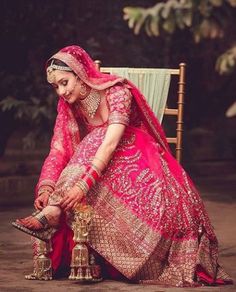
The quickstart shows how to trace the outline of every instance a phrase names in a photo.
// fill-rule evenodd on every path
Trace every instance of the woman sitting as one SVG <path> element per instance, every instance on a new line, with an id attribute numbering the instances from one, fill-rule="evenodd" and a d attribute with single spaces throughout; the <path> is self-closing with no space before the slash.
<path id="1" fill-rule="evenodd" d="M 117 271 L 116 275 L 140 283 L 151 283 L 184 286 L 194 286 L 200 283 L 211 284 L 220 284 L 231 283 L 231 279 L 226 275 L 218 263 L 218 246 L 216 237 L 202 201 L 187 174 L 172 156 L 162 129 L 156 118 L 140 92 L 132 83 L 119 77 L 99 72 L 86 52 L 78 46 L 68 46 L 52 56 L 47 63 L 47 80 L 54 88 L 59 96 L 58 111 L 50 152 L 44 163 L 36 191 L 35 208 L 39 211 L 28 217 L 15 221 L 14 226 L 27 233 L 46 241 L 52 237 L 53 249 L 51 256 L 54 274 L 63 266 L 70 266 L 70 255 L 73 244 L 71 229 L 66 222 L 70 219 L 77 204 L 84 201 L 91 205 L 94 211 L 92 228 L 90 232 L 90 247 L 100 258 L 109 275 L 114 278 L 114 271 Z"/>

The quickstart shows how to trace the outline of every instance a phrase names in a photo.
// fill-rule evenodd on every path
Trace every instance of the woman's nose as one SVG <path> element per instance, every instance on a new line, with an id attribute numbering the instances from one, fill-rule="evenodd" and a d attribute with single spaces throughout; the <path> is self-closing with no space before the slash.
<path id="1" fill-rule="evenodd" d="M 64 87 L 59 87 L 57 91 L 58 93 L 58 95 L 64 95 L 66 91 Z"/>

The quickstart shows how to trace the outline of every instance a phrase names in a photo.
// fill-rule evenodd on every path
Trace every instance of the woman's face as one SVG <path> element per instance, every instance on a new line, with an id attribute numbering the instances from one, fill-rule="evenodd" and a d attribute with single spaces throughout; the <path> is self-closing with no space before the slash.
<path id="1" fill-rule="evenodd" d="M 55 90 L 58 95 L 63 97 L 65 101 L 66 101 L 70 104 L 72 104 L 78 100 L 80 98 L 81 84 L 78 79 L 78 76 L 71 72 L 58 70 L 54 70 L 51 74 L 55 74 L 53 76 L 53 82 L 51 83 Z"/>

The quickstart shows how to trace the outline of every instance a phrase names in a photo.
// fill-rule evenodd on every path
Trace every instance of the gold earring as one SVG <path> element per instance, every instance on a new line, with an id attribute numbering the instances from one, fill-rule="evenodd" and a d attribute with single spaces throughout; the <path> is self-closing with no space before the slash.
<path id="1" fill-rule="evenodd" d="M 80 92 L 79 92 L 81 96 L 85 96 L 87 93 L 87 87 L 85 83 L 80 81 L 79 80 L 80 86 Z"/>

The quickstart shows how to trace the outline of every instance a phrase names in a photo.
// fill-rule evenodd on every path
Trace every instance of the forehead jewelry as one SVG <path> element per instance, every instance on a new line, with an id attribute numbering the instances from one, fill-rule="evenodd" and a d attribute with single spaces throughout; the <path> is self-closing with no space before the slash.
<path id="1" fill-rule="evenodd" d="M 56 78 L 54 77 L 56 77 L 55 74 L 55 69 L 53 69 L 50 65 L 47 69 L 47 81 L 50 83 L 54 83 Z"/>
<path id="2" fill-rule="evenodd" d="M 47 71 L 47 81 L 50 83 L 54 83 L 56 79 L 55 70 L 65 71 L 72 72 L 72 69 L 70 67 L 66 66 L 62 66 L 54 64 L 54 59 L 51 64 L 48 67 L 46 71 Z"/>

